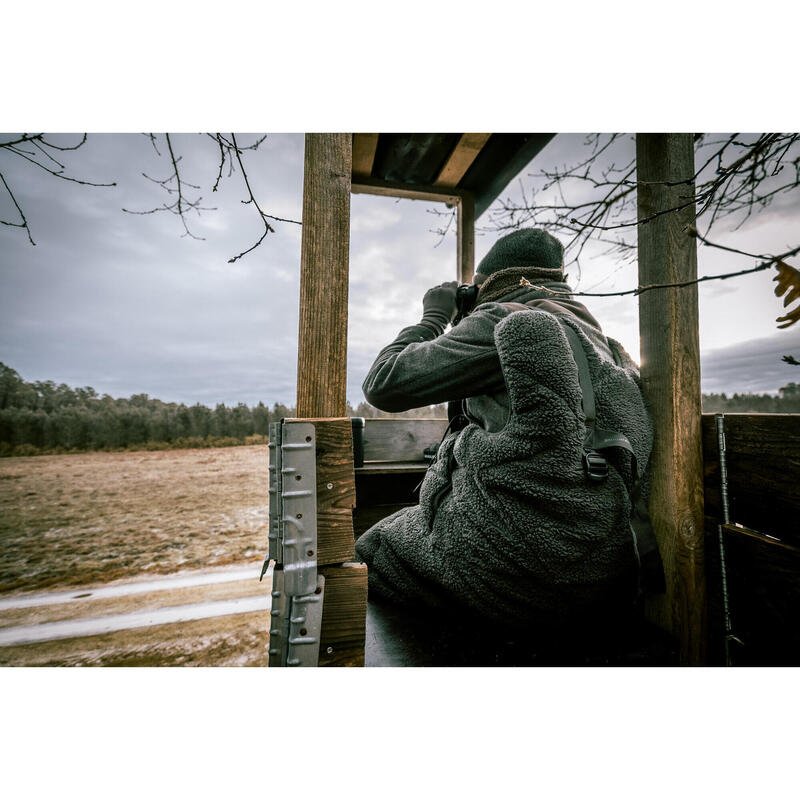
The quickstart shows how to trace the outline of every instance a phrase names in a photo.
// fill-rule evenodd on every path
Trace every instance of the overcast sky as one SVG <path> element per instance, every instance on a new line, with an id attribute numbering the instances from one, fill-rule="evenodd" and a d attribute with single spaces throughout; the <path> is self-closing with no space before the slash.
<path id="1" fill-rule="evenodd" d="M 70 175 L 101 182 L 117 181 L 115 188 L 93 188 L 56 180 L 35 167 L 0 150 L 0 168 L 28 217 L 36 247 L 17 229 L 0 225 L 0 360 L 29 380 L 52 380 L 120 396 L 143 392 L 166 401 L 213 403 L 294 403 L 295 393 L 301 227 L 280 222 L 258 249 L 233 265 L 227 260 L 252 244 L 261 233 L 254 209 L 240 202 L 247 198 L 239 173 L 223 180 L 217 193 L 211 193 L 217 167 L 213 142 L 206 137 L 187 133 L 173 137 L 187 181 L 200 184 L 204 205 L 218 208 L 189 221 L 202 242 L 183 236 L 179 221 L 167 212 L 136 217 L 120 209 L 147 210 L 165 202 L 162 190 L 141 176 L 166 177 L 169 168 L 140 134 L 94 134 L 82 149 L 66 155 Z M 438 205 L 354 194 L 351 203 L 351 260 L 348 372 L 348 399 L 355 404 L 363 399 L 360 384 L 377 351 L 403 327 L 420 319 L 422 295 L 428 287 L 455 277 L 456 245 L 452 235 L 443 242 L 431 231 L 440 221 L 430 212 Z M 781 301 L 773 295 L 772 271 L 699 286 L 703 391 L 773 392 L 790 381 L 800 381 L 800 369 L 780 361 L 784 353 L 800 354 L 800 328 L 777 331 L 774 319 L 783 312 Z M 247 159 L 250 180 L 263 209 L 276 216 L 300 220 L 302 203 L 303 134 L 275 134 Z M 795 243 L 800 197 L 791 198 L 760 214 L 737 232 L 724 232 L 724 243 L 753 252 L 777 252 Z M 606 331 L 638 358 L 638 319 L 636 298 L 586 299 Z M 622 268 L 599 247 L 589 251 L 577 289 L 615 292 L 636 286 L 635 265 Z M 584 135 L 563 134 L 556 137 L 519 176 L 525 183 L 536 170 L 572 161 L 580 155 Z M 713 274 L 752 266 L 747 260 L 701 247 L 699 251 L 699 274 Z M 476 263 L 488 251 L 498 234 L 485 232 L 476 237 Z M 14 220 L 16 211 L 0 188 L 0 217 Z M 516 181 L 503 196 L 519 193 Z"/>

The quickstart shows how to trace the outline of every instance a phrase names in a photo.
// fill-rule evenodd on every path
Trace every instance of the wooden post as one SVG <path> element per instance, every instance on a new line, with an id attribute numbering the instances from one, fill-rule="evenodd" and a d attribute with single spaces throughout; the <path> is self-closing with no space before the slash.
<path id="1" fill-rule="evenodd" d="M 306 134 L 301 261 L 300 306 L 297 389 L 297 417 L 344 417 L 346 410 L 346 375 L 349 254 L 350 200 L 352 158 L 352 133 L 323 134 Z"/>
<path id="2" fill-rule="evenodd" d="M 652 290 L 639 296 L 642 382 L 645 396 L 652 414 L 655 431 L 651 468 L 650 512 L 664 563 L 667 595 L 648 597 L 647 612 L 649 619 L 677 636 L 682 664 L 703 665 L 706 655 L 706 604 L 703 541 L 704 528 L 700 374 L 697 285 L 680 288 Z M 694 155 L 692 134 L 637 134 L 636 141 L 639 220 L 645 220 L 659 211 L 676 207 L 694 193 Z M 638 224 L 639 285 L 695 280 L 697 276 L 696 240 L 687 235 L 685 227 L 695 223 L 695 206 L 691 206 Z M 665 186 L 662 182 L 689 181 L 676 186 Z"/>
<path id="3" fill-rule="evenodd" d="M 475 215 L 474 196 L 466 191 L 457 207 L 457 236 L 458 242 L 457 247 L 458 283 L 471 283 L 474 275 L 474 237 Z"/>

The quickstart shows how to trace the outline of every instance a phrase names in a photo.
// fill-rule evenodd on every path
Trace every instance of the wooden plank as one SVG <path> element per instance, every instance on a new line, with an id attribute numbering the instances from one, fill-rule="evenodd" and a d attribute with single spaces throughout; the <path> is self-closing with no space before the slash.
<path id="1" fill-rule="evenodd" d="M 357 475 L 393 474 L 402 473 L 424 473 L 429 466 L 428 462 L 422 461 L 394 462 L 392 461 L 370 461 L 355 470 Z"/>
<path id="2" fill-rule="evenodd" d="M 724 414 L 730 519 L 747 527 L 800 544 L 800 414 Z M 702 415 L 705 470 L 705 491 L 706 513 L 722 520 L 719 461 L 714 415 Z"/>
<path id="3" fill-rule="evenodd" d="M 365 420 L 364 437 L 364 461 L 419 462 L 423 460 L 423 452 L 426 447 L 438 444 L 447 426 L 447 420 L 431 419 L 389 419 L 376 418 Z"/>
<path id="4" fill-rule="evenodd" d="M 352 135 L 348 133 L 306 134 L 301 261 L 300 306 L 297 384 L 297 417 L 344 416 L 346 409 L 346 372 L 350 209 L 350 190 L 352 159 Z"/>
<path id="5" fill-rule="evenodd" d="M 352 426 L 349 418 L 323 419 L 313 418 L 309 419 L 289 419 L 284 422 L 288 425 L 299 422 L 312 422 L 315 428 L 316 448 L 317 532 L 317 563 L 321 565 L 344 562 L 354 559 L 354 536 L 352 511 L 356 503 L 355 480 L 353 462 Z"/>
<path id="6" fill-rule="evenodd" d="M 372 171 L 379 135 L 378 133 L 358 133 L 353 135 L 352 173 L 354 177 L 365 178 L 369 178 Z"/>
<path id="7" fill-rule="evenodd" d="M 653 417 L 655 436 L 651 465 L 652 477 L 650 511 L 664 564 L 667 594 L 647 598 L 648 618 L 677 636 L 682 664 L 703 664 L 705 659 L 706 600 L 703 555 L 703 477 L 697 285 L 680 288 L 655 290 L 640 295 L 641 372 L 644 392 Z M 678 206 L 693 191 L 694 157 L 692 134 L 638 134 L 637 141 L 638 219 Z M 639 285 L 695 280 L 697 275 L 696 243 L 683 230 L 696 219 L 693 205 L 679 212 L 667 213 L 638 226 Z M 664 185 L 668 181 L 683 182 L 678 185 Z"/>
<path id="8" fill-rule="evenodd" d="M 340 666 L 364 666 L 367 600 L 367 566 L 361 563 L 348 563 L 335 566 L 327 566 L 319 569 L 325 577 L 325 587 L 319 660 L 319 667 Z"/>
<path id="9" fill-rule="evenodd" d="M 470 194 L 465 194 L 457 208 L 457 279 L 460 284 L 472 283 L 474 272 L 474 266 L 475 250 L 474 246 L 475 212 L 474 197 Z"/>
<path id="10" fill-rule="evenodd" d="M 351 190 L 353 194 L 368 194 L 382 196 L 394 197 L 432 202 L 443 202 L 452 206 L 459 204 L 464 193 L 461 190 L 423 185 L 395 183 L 374 179 L 360 179 L 352 183 Z"/>
<path id="11" fill-rule="evenodd" d="M 463 133 L 455 148 L 448 158 L 434 183 L 438 186 L 450 186 L 455 187 L 470 167 L 490 137 L 491 133 Z"/>

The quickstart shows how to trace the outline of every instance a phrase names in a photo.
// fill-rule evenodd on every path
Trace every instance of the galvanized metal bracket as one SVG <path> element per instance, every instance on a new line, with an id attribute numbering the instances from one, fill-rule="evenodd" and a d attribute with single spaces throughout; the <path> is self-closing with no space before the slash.
<path id="1" fill-rule="evenodd" d="M 313 422 L 289 422 L 270 423 L 269 508 L 269 558 L 277 562 L 273 574 L 272 601 L 270 621 L 269 666 L 318 666 L 324 593 L 324 576 L 317 574 L 317 538 L 316 437 Z"/>
<path id="2" fill-rule="evenodd" d="M 288 646 L 289 628 L 289 615 L 291 603 L 291 598 L 287 596 L 285 591 L 283 570 L 276 567 L 273 571 L 272 582 L 269 637 L 269 666 L 284 666 L 286 662 L 286 655 Z"/>
<path id="3" fill-rule="evenodd" d="M 308 667 L 318 667 L 324 597 L 325 578 L 321 574 L 317 578 L 317 586 L 312 593 L 299 596 L 292 596 L 285 591 L 285 572 L 277 568 L 273 575 L 273 583 L 269 651 L 269 666 Z"/>
<path id="4" fill-rule="evenodd" d="M 325 578 L 321 574 L 317 578 L 317 587 L 313 593 L 307 595 L 291 597 L 290 620 L 286 661 L 286 666 L 297 666 L 314 667 L 318 666 L 321 635 L 321 627 L 323 611 Z"/>
<path id="5" fill-rule="evenodd" d="M 279 448 L 279 517 L 277 548 L 283 557 L 277 563 L 283 563 L 285 590 L 291 597 L 313 594 L 317 587 L 317 518 L 316 469 L 316 449 L 314 424 L 306 422 L 282 424 Z"/>
<path id="6" fill-rule="evenodd" d="M 277 563 L 282 563 L 282 539 L 280 531 L 280 480 L 281 476 L 280 467 L 281 453 L 280 449 L 282 426 L 282 422 L 275 422 L 269 424 L 269 512 L 268 555 L 267 560 L 273 560 Z"/>

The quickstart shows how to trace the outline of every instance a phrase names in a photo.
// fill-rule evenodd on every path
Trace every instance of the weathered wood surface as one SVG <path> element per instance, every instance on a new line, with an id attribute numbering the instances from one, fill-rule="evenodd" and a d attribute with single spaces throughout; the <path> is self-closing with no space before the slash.
<path id="1" fill-rule="evenodd" d="M 325 586 L 319 659 L 319 666 L 364 666 L 367 600 L 367 566 L 360 563 L 346 563 L 336 566 L 321 567 L 320 571 L 325 577 Z"/>
<path id="2" fill-rule="evenodd" d="M 390 462 L 378 461 L 374 461 L 365 464 L 364 466 L 356 468 L 356 475 L 395 474 L 412 472 L 417 473 L 423 473 L 427 470 L 428 462 L 422 461 Z"/>
<path id="3" fill-rule="evenodd" d="M 492 134 L 486 133 L 464 133 L 442 168 L 435 182 L 436 186 L 450 186 L 455 187 L 475 160 Z"/>
<path id="4" fill-rule="evenodd" d="M 647 612 L 650 619 L 678 636 L 682 664 L 704 664 L 706 598 L 703 556 L 703 478 L 697 285 L 680 288 L 652 290 L 639 296 L 642 383 L 655 425 L 650 512 L 664 563 L 667 595 L 648 597 Z M 642 221 L 661 211 L 678 207 L 693 190 L 694 158 L 692 134 L 638 134 L 637 141 L 638 218 Z M 696 242 L 685 233 L 685 227 L 695 221 L 695 212 L 692 204 L 682 210 L 665 214 L 638 225 L 639 284 L 643 285 L 695 280 L 697 275 Z M 689 181 L 676 186 L 664 186 L 664 181 Z"/>
<path id="5" fill-rule="evenodd" d="M 724 414 L 730 519 L 747 527 L 800 545 L 800 414 Z M 719 459 L 714 415 L 706 414 L 702 420 L 705 469 L 705 491 L 706 513 L 722 520 Z"/>
<path id="6" fill-rule="evenodd" d="M 454 206 L 459 203 L 464 192 L 455 188 L 397 183 L 373 179 L 360 178 L 352 183 L 351 189 L 353 194 L 367 194 L 433 202 L 442 202 Z"/>
<path id="7" fill-rule="evenodd" d="M 317 539 L 317 564 L 331 564 L 352 560 L 354 556 L 352 512 L 356 499 L 352 449 L 352 430 L 349 418 L 326 419 L 313 418 L 309 419 L 289 419 L 284 422 L 287 426 L 301 421 L 314 423 L 316 442 Z"/>
<path id="8" fill-rule="evenodd" d="M 469 193 L 464 195 L 457 208 L 457 279 L 460 284 L 466 284 L 471 283 L 474 275 L 474 262 L 475 254 L 474 241 L 475 219 L 475 208 L 474 197 Z"/>
<path id="9" fill-rule="evenodd" d="M 379 134 L 377 133 L 361 133 L 353 135 L 352 173 L 354 177 L 359 177 L 368 178 L 372 171 Z"/>
<path id="10" fill-rule="evenodd" d="M 346 371 L 351 169 L 352 165 L 352 133 L 307 134 L 305 138 L 305 159 L 301 264 L 297 391 L 297 417 L 343 416 L 346 411 Z"/>
<path id="11" fill-rule="evenodd" d="M 365 419 L 364 438 L 364 456 L 365 466 L 369 466 L 366 462 L 379 461 L 408 462 L 423 462 L 423 452 L 426 447 L 439 443 L 447 425 L 447 420 L 429 419 L 375 419 Z"/>

